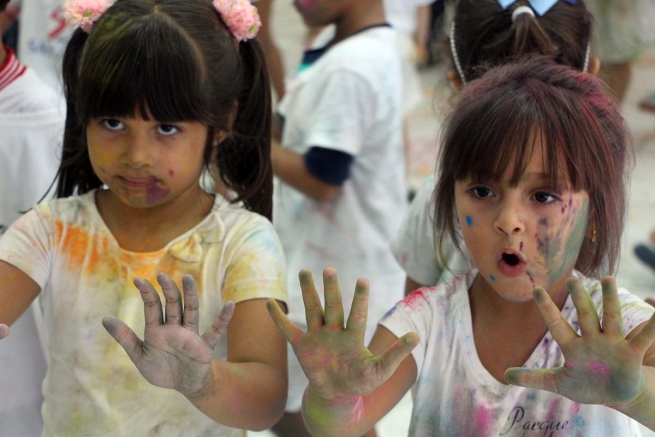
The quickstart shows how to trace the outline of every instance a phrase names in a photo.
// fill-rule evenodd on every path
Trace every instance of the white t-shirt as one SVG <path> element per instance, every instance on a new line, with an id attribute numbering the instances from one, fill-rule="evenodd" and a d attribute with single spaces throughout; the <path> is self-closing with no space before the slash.
<path id="1" fill-rule="evenodd" d="M 394 237 L 391 245 L 395 258 L 405 271 L 408 277 L 418 283 L 430 286 L 449 281 L 455 276 L 469 271 L 472 267 L 468 257 L 465 245 L 460 242 L 461 252 L 449 245 L 444 248 L 441 262 L 438 254 L 437 241 L 434 231 L 434 203 L 432 199 L 435 183 L 434 177 L 429 177 L 416 194 L 410 206 L 399 230 Z"/>
<path id="2" fill-rule="evenodd" d="M 416 32 L 418 23 L 417 16 L 417 8 L 421 6 L 426 6 L 435 2 L 437 0 L 383 0 L 383 4 L 387 21 L 397 30 L 403 34 L 412 35 Z"/>
<path id="3" fill-rule="evenodd" d="M 0 234 L 34 204 L 45 195 L 56 174 L 59 164 L 59 153 L 65 118 L 64 109 L 59 106 L 60 101 L 54 91 L 40 80 L 32 69 L 27 68 L 23 74 L 0 91 Z M 41 408 L 43 400 L 41 385 L 46 373 L 46 364 L 33 312 L 28 309 L 11 327 L 11 335 L 0 342 L 0 392 L 5 396 L 5 401 L 0 403 L 0 433 L 3 437 L 40 437 L 42 429 Z"/>
<path id="4" fill-rule="evenodd" d="M 62 90 L 61 67 L 65 48 L 76 27 L 67 26 L 63 10 L 64 0 L 21 0 L 21 5 L 18 53 L 22 62 L 35 69 L 45 82 L 56 90 Z"/>
<path id="5" fill-rule="evenodd" d="M 474 341 L 468 292 L 478 272 L 474 270 L 437 287 L 420 289 L 409 296 L 390 311 L 381 324 L 398 337 L 411 331 L 419 333 L 421 341 L 412 353 L 418 369 L 418 375 L 409 436 L 542 437 L 597 436 L 610 437 L 632 437 L 641 435 L 637 422 L 614 410 L 601 406 L 579 404 L 554 393 L 503 384 L 498 381 L 484 368 L 478 357 Z M 619 289 L 625 335 L 650 318 L 655 309 L 623 289 Z M 548 332 L 523 367 L 544 369 L 563 366 L 564 359 L 560 349 Z M 591 296 L 598 311 L 602 312 L 602 294 L 600 282 L 575 273 Z M 561 312 L 575 330 L 579 332 L 576 310 L 569 296 Z"/>
<path id="6" fill-rule="evenodd" d="M 402 89 L 400 60 L 396 51 L 388 49 L 395 46 L 396 32 L 388 27 L 375 27 L 362 31 L 333 46 L 314 63 L 289 82 L 286 94 L 279 107 L 279 112 L 285 119 L 282 143 L 284 147 L 303 155 L 313 146 L 341 151 L 354 157 L 350 175 L 336 198 L 329 202 L 317 201 L 279 180 L 276 186 L 274 206 L 274 224 L 282 242 L 287 259 L 289 276 L 290 316 L 295 322 L 304 323 L 304 309 L 297 274 L 303 267 L 312 270 L 319 285 L 321 273 L 325 267 L 335 267 L 338 271 L 346 312 L 350 307 L 356 280 L 363 275 L 371 281 L 370 321 L 372 326 L 391 304 L 402 298 L 404 274 L 391 253 L 389 242 L 400 224 L 406 208 L 406 197 L 402 135 Z"/>
<path id="7" fill-rule="evenodd" d="M 156 273 L 165 272 L 179 284 L 184 274 L 190 274 L 196 279 L 200 301 L 200 332 L 204 332 L 217 317 L 224 302 L 230 300 L 236 303 L 256 298 L 274 298 L 286 302 L 284 258 L 279 242 L 269 221 L 259 215 L 229 204 L 218 195 L 213 211 L 195 227 L 167 244 L 165 248 L 151 253 L 135 253 L 122 250 L 98 213 L 93 191 L 80 197 L 71 197 L 42 203 L 15 223 L 0 240 L 0 258 L 23 271 L 42 287 L 40 297 L 47 333 L 48 372 L 43 387 L 44 396 L 43 413 L 45 436 L 143 436 L 155 434 L 165 436 L 245 436 L 246 432 L 218 424 L 198 410 L 178 392 L 154 387 L 143 378 L 121 347 L 103 328 L 101 321 L 104 316 L 114 316 L 124 320 L 142 339 L 144 330 L 143 303 L 139 293 L 132 283 L 133 277 L 140 276 L 155 284 Z M 228 339 L 223 336 L 214 355 L 225 360 Z M 2 393 L 7 400 L 12 398 L 11 394 Z"/>

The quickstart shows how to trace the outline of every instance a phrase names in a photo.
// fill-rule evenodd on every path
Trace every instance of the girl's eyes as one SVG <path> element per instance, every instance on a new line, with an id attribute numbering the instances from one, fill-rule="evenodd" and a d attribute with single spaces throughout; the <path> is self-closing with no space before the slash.
<path id="1" fill-rule="evenodd" d="M 557 196 L 551 194 L 546 192 L 538 192 L 533 195 L 534 200 L 538 202 L 538 203 L 547 204 L 560 200 Z"/>
<path id="2" fill-rule="evenodd" d="M 111 131 L 117 131 L 125 129 L 125 125 L 120 121 L 116 119 L 102 119 L 101 123 L 103 127 Z M 163 136 L 170 136 L 174 135 L 180 131 L 179 127 L 169 124 L 161 124 L 157 126 L 157 133 Z"/>
<path id="3" fill-rule="evenodd" d="M 162 124 L 158 126 L 157 130 L 159 134 L 166 136 L 171 136 L 179 132 L 179 129 L 175 126 L 168 124 Z"/>
<path id="4" fill-rule="evenodd" d="M 473 187 L 466 191 L 475 197 L 482 199 L 488 198 L 493 196 L 494 194 L 492 190 L 486 187 L 482 186 L 477 186 L 479 187 Z"/>
<path id="5" fill-rule="evenodd" d="M 106 129 L 113 131 L 115 131 L 123 129 L 124 127 L 123 123 L 115 119 L 105 119 L 101 121 L 101 123 Z"/>
<path id="6" fill-rule="evenodd" d="M 482 186 L 478 186 L 470 188 L 466 191 L 475 198 L 480 199 L 487 199 L 495 196 L 495 193 L 489 188 Z M 532 198 L 537 202 L 541 204 L 549 204 L 561 200 L 559 197 L 550 193 L 542 191 L 540 191 L 533 194 Z"/>

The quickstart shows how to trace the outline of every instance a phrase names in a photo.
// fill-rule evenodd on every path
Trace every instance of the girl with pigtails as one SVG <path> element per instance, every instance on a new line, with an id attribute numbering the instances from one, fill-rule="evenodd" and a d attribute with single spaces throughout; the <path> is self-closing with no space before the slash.
<path id="1" fill-rule="evenodd" d="M 287 389 L 286 344 L 266 312 L 265 299 L 286 300 L 284 255 L 270 222 L 272 182 L 270 159 L 271 108 L 269 82 L 261 49 L 253 38 L 260 23 L 255 9 L 245 0 L 101 0 L 70 0 L 65 7 L 70 23 L 77 26 L 64 57 L 64 82 L 68 107 L 63 156 L 56 183 L 57 198 L 38 205 L 7 231 L 0 243 L 0 336 L 8 335 L 8 327 L 37 298 L 44 314 L 48 371 L 43 387 L 44 436 L 82 435 L 243 436 L 246 429 L 261 430 L 273 425 L 283 413 Z M 232 203 L 203 189 L 199 181 L 210 165 L 216 165 L 222 184 L 234 194 Z"/>

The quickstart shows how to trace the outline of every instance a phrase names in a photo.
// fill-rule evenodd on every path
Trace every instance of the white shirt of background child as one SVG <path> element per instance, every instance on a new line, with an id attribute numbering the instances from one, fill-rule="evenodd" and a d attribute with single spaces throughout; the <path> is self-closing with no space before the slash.
<path id="1" fill-rule="evenodd" d="M 370 322 L 376 321 L 392 303 L 402 298 L 404 275 L 391 253 L 389 242 L 400 224 L 406 209 L 406 195 L 402 135 L 402 89 L 400 60 L 396 51 L 388 49 L 396 45 L 396 32 L 388 26 L 366 30 L 348 38 L 331 48 L 311 66 L 288 83 L 287 92 L 278 110 L 285 120 L 282 146 L 302 155 L 312 146 L 342 151 L 354 157 L 349 178 L 344 184 L 338 197 L 328 202 L 317 201 L 279 181 L 276 185 L 274 207 L 274 224 L 282 242 L 287 259 L 289 276 L 290 318 L 298 323 L 304 323 L 304 310 L 297 274 L 300 269 L 308 268 L 319 278 L 323 269 L 330 266 L 337 268 L 344 298 L 344 306 L 349 309 L 356 280 L 363 276 L 371 280 Z M 316 42 L 326 40 L 320 35 Z"/>

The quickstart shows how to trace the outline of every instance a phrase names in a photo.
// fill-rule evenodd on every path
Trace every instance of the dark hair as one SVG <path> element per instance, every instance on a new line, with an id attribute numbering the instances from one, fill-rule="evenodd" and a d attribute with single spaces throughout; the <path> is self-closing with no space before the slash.
<path id="1" fill-rule="evenodd" d="M 246 207 L 271 219 L 272 207 L 272 170 L 270 160 L 271 126 L 271 94 L 266 64 L 259 44 L 255 39 L 238 44 L 209 0 L 117 0 L 102 16 L 88 35 L 80 28 L 74 33 L 66 49 L 63 65 L 64 84 L 67 102 L 67 114 L 62 161 L 58 174 L 56 196 L 61 197 L 84 193 L 103 185 L 92 169 L 87 149 L 85 129 L 91 117 L 130 117 L 138 114 L 146 120 L 150 114 L 157 122 L 200 121 L 208 126 L 208 137 L 204 155 L 205 165 L 210 165 L 216 149 L 216 162 L 222 181 L 238 195 L 233 201 L 243 201 Z M 215 132 L 221 129 L 231 133 L 215 150 L 213 143 Z M 230 130 L 230 118 L 236 105 L 238 113 Z"/>
<path id="2" fill-rule="evenodd" d="M 468 179 L 498 182 L 513 162 L 510 184 L 517 184 L 526 168 L 534 148 L 536 134 L 540 136 L 544 149 L 544 159 L 548 164 L 547 172 L 553 185 L 565 177 L 574 191 L 584 190 L 590 195 L 589 218 L 597 230 L 595 243 L 585 237 L 575 267 L 585 274 L 613 273 L 617 264 L 626 206 L 625 180 L 632 156 L 632 149 L 626 125 L 615 103 L 604 92 L 601 82 L 594 77 L 538 57 L 492 69 L 466 87 L 447 125 L 439 165 L 440 176 L 434 195 L 436 208 L 435 229 L 441 253 L 448 238 L 459 248 L 455 223 L 455 182 Z"/>
<path id="3" fill-rule="evenodd" d="M 558 1 L 542 16 L 533 17 L 528 13 L 519 14 L 513 23 L 512 18 L 513 11 L 520 6 L 530 6 L 525 0 L 517 1 L 504 11 L 497 0 L 458 0 L 454 18 L 454 47 L 462 69 L 458 74 L 464 74 L 463 81 L 468 82 L 478 77 L 489 65 L 495 66 L 516 60 L 528 54 L 545 55 L 560 64 L 568 65 L 579 70 L 584 68 L 591 32 L 593 18 L 582 0 L 578 0 L 573 4 L 563 1 Z"/>
<path id="4" fill-rule="evenodd" d="M 7 5 L 11 0 L 0 0 L 0 13 L 4 11 Z"/>

